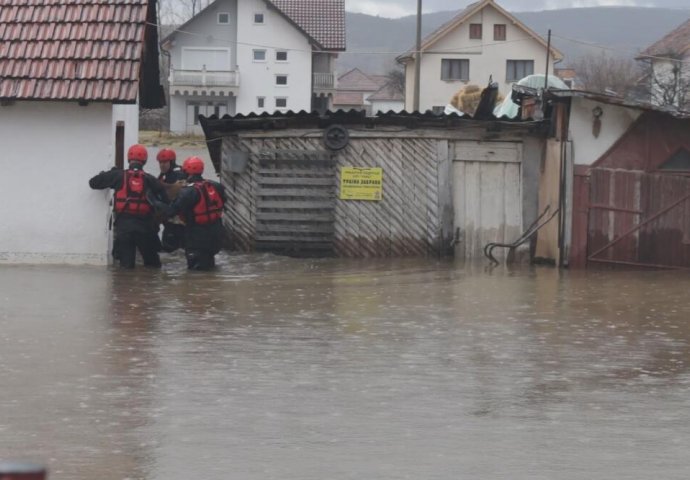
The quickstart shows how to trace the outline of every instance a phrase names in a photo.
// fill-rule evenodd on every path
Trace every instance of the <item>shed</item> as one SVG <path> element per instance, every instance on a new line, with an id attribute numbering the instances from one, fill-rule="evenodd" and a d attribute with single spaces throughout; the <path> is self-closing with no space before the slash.
<path id="1" fill-rule="evenodd" d="M 3 206 L 3 227 L 0 233 L 0 263 L 76 263 L 105 264 L 108 259 L 108 193 L 90 191 L 87 182 L 89 177 L 122 161 L 124 147 L 138 140 L 138 107 L 155 108 L 162 106 L 164 98 L 159 82 L 156 0 L 50 0 L 34 1 L 4 0 L 0 11 L 0 143 L 3 151 L 0 166 L 6 181 L 0 195 Z"/>
<path id="2" fill-rule="evenodd" d="M 536 219 L 538 176 L 544 135 L 541 122 L 483 121 L 452 115 L 390 113 L 368 118 L 364 112 L 338 111 L 322 115 L 304 112 L 283 114 L 201 118 L 213 160 L 230 197 L 224 221 L 233 247 L 242 251 L 266 251 L 311 254 L 317 253 L 347 257 L 431 256 L 455 254 L 459 258 L 471 259 L 482 256 L 483 247 L 490 242 L 510 243 Z"/>

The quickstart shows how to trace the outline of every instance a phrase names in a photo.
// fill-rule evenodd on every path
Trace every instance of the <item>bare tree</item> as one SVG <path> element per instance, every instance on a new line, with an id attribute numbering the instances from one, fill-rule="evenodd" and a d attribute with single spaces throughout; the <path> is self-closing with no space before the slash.
<path id="1" fill-rule="evenodd" d="M 391 68 L 386 74 L 389 83 L 393 89 L 397 92 L 404 94 L 405 90 L 405 74 L 403 70 L 398 68 Z"/>
<path id="2" fill-rule="evenodd" d="M 213 0 L 159 0 L 159 15 L 162 23 L 167 24 L 180 24 L 185 22 L 196 15 L 210 4 Z"/>
<path id="3" fill-rule="evenodd" d="M 592 54 L 585 55 L 572 62 L 572 68 L 576 71 L 577 83 L 585 90 L 604 93 L 612 93 L 624 97 L 631 93 L 637 86 L 643 74 L 637 64 L 632 59 L 623 57 L 614 57 L 602 52 L 600 55 Z"/>
<path id="4" fill-rule="evenodd" d="M 689 107 L 690 97 L 690 59 L 674 50 L 665 54 L 643 59 L 647 62 L 647 80 L 646 84 L 650 101 L 655 105 L 666 106 L 684 109 Z"/>

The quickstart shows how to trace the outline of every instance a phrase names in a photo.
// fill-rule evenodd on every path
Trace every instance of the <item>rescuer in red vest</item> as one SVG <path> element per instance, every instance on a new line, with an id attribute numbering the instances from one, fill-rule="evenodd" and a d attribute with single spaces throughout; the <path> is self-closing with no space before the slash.
<path id="1" fill-rule="evenodd" d="M 220 183 L 203 179 L 204 163 L 201 158 L 195 156 L 187 158 L 183 163 L 182 168 L 187 175 L 187 181 L 188 185 L 181 190 L 166 212 L 169 216 L 180 214 L 185 222 L 185 252 L 188 268 L 192 270 L 211 270 L 215 265 L 215 256 L 221 249 L 223 236 L 222 217 L 225 200 L 224 189 Z"/>
<path id="2" fill-rule="evenodd" d="M 113 189 L 115 193 L 113 200 L 115 233 L 113 255 L 120 263 L 121 267 L 134 268 L 137 248 L 142 256 L 144 265 L 151 267 L 161 267 L 159 255 L 160 243 L 157 234 L 158 226 L 154 219 L 154 204 L 159 208 L 164 208 L 167 198 L 163 185 L 154 177 L 144 172 L 143 167 L 149 157 L 144 145 L 136 144 L 130 147 L 127 154 L 128 168 L 124 170 L 115 167 L 108 171 L 102 171 L 89 180 L 89 184 L 92 189 Z"/>

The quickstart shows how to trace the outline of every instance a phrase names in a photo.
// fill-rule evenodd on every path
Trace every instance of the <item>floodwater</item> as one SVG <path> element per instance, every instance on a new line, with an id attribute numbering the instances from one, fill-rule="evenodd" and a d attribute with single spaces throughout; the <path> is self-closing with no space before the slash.
<path id="1" fill-rule="evenodd" d="M 644 271 L 559 272 L 550 268 L 496 269 L 430 260 L 300 260 L 269 256 L 222 255 L 217 273 L 190 274 L 177 254 L 159 271 L 82 267 L 0 266 L 0 457 L 38 461 L 48 465 L 51 480 L 136 479 L 166 480 L 479 479 L 688 479 L 690 467 L 690 276 L 686 273 Z"/>

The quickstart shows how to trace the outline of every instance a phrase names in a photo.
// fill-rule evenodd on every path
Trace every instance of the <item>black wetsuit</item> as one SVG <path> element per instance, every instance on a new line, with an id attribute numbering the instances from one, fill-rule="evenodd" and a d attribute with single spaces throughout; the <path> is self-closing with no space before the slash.
<path id="1" fill-rule="evenodd" d="M 211 223 L 202 225 L 195 222 L 194 207 L 201 201 L 200 194 L 193 184 L 205 181 L 211 183 L 225 203 L 224 187 L 216 181 L 204 180 L 199 174 L 186 179 L 191 184 L 183 188 L 178 194 L 175 200 L 171 203 L 168 214 L 170 215 L 181 214 L 186 223 L 185 234 L 185 253 L 189 270 L 209 270 L 215 266 L 215 256 L 222 248 L 223 234 L 222 218 Z"/>
<path id="2" fill-rule="evenodd" d="M 124 212 L 114 214 L 114 222 L 115 232 L 113 254 L 123 268 L 134 268 L 137 248 L 142 256 L 145 266 L 156 267 L 161 267 L 159 255 L 160 243 L 157 234 L 157 227 L 153 215 L 153 207 L 151 213 L 144 215 L 136 215 Z M 110 188 L 117 192 L 122 187 L 124 178 L 124 170 L 114 168 L 108 171 L 101 172 L 90 179 L 89 184 L 92 189 L 106 189 Z M 164 187 L 156 178 L 146 173 L 144 177 L 145 192 L 147 198 L 152 196 L 157 197 L 159 201 L 167 203 L 167 197 Z M 130 164 L 130 170 L 142 170 L 138 164 Z"/>

